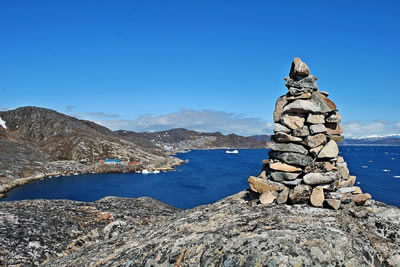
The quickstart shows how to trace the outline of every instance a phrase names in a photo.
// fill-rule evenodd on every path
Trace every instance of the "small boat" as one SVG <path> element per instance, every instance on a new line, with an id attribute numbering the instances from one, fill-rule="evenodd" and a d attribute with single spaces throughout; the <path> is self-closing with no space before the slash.
<path id="1" fill-rule="evenodd" d="M 238 154 L 239 152 L 239 151 L 235 149 L 236 150 L 233 150 L 229 151 L 231 150 L 226 150 L 225 153 L 232 154 Z"/>

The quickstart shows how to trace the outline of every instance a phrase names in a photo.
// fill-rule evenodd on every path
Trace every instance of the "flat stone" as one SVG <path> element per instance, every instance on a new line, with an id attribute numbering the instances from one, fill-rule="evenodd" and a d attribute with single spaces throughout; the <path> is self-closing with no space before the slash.
<path id="1" fill-rule="evenodd" d="M 347 180 L 341 180 L 339 183 L 339 187 L 350 187 L 354 186 L 354 185 L 356 181 L 356 176 L 349 176 Z"/>
<path id="2" fill-rule="evenodd" d="M 344 141 L 344 136 L 336 135 L 328 135 L 328 137 L 330 140 L 334 140 L 335 142 L 339 143 Z"/>
<path id="3" fill-rule="evenodd" d="M 303 180 L 301 179 L 296 179 L 292 181 L 282 181 L 280 182 L 287 186 L 295 186 L 302 183 Z"/>
<path id="4" fill-rule="evenodd" d="M 305 175 L 304 175 L 303 179 L 304 183 L 309 184 L 307 185 L 312 185 L 327 184 L 339 179 L 339 177 L 338 173 L 333 171 L 334 172 L 318 173 L 309 173 Z"/>
<path id="5" fill-rule="evenodd" d="M 291 113 L 287 113 L 283 115 L 281 119 L 281 123 L 291 129 L 295 129 L 302 128 L 304 125 L 306 116 L 303 114 Z"/>
<path id="6" fill-rule="evenodd" d="M 345 193 L 351 193 L 356 191 L 361 188 L 354 186 L 352 187 L 342 187 L 337 190 L 337 192 L 344 194 Z"/>
<path id="7" fill-rule="evenodd" d="M 316 186 L 312 191 L 312 193 L 310 199 L 311 204 L 316 207 L 322 207 L 325 199 L 324 192 L 323 188 L 320 186 Z"/>
<path id="8" fill-rule="evenodd" d="M 284 112 L 297 113 L 308 113 L 312 112 L 316 113 L 321 112 L 320 108 L 316 105 L 310 100 L 308 100 L 298 99 L 293 102 L 286 105 L 283 110 Z"/>
<path id="9" fill-rule="evenodd" d="M 321 113 L 326 113 L 334 111 L 337 109 L 336 105 L 328 98 L 319 92 L 317 91 L 313 91 L 311 101 L 315 104 L 313 105 L 318 106 Z"/>
<path id="10" fill-rule="evenodd" d="M 288 89 L 295 88 L 300 89 L 297 91 L 302 92 L 314 90 L 317 90 L 318 88 L 317 81 L 316 83 L 317 77 L 313 76 L 314 75 L 310 75 L 301 79 L 294 79 L 290 77 L 286 77 L 285 79 L 286 81 L 285 85 Z"/>
<path id="11" fill-rule="evenodd" d="M 313 134 L 323 133 L 327 132 L 327 130 L 324 124 L 314 124 L 310 126 L 309 125 L 310 133 Z"/>
<path id="12" fill-rule="evenodd" d="M 279 123 L 274 123 L 274 131 L 275 133 L 278 132 L 290 133 L 291 131 L 290 129 L 283 125 Z"/>
<path id="13" fill-rule="evenodd" d="M 282 95 L 284 96 L 279 97 L 277 101 L 276 100 L 275 108 L 273 114 L 274 123 L 275 122 L 279 122 L 281 118 L 283 112 L 283 108 L 287 103 L 286 95 Z"/>
<path id="14" fill-rule="evenodd" d="M 283 204 L 287 202 L 289 194 L 289 189 L 284 189 L 286 190 L 281 191 L 278 196 L 277 199 L 277 203 L 279 204 Z"/>
<path id="15" fill-rule="evenodd" d="M 267 175 L 265 170 L 261 171 L 261 172 L 258 176 L 258 177 L 263 179 L 267 179 Z"/>
<path id="16" fill-rule="evenodd" d="M 345 162 L 343 157 L 341 156 L 337 156 L 337 163 L 341 163 Z"/>
<path id="17" fill-rule="evenodd" d="M 292 136 L 286 133 L 282 132 L 279 132 L 272 136 L 273 141 L 280 143 L 286 143 L 290 142 L 295 143 L 302 142 L 302 138 Z"/>
<path id="18" fill-rule="evenodd" d="M 289 152 L 291 152 L 303 154 L 308 154 L 308 150 L 301 145 L 297 144 L 289 143 L 270 143 L 268 147 L 269 148 L 274 151 Z"/>
<path id="19" fill-rule="evenodd" d="M 303 154 L 286 152 L 270 151 L 269 152 L 269 156 L 272 158 L 278 159 L 290 165 L 300 166 L 304 167 L 308 165 L 313 161 L 312 157 Z"/>
<path id="20" fill-rule="evenodd" d="M 308 66 L 299 58 L 297 57 L 295 57 L 292 63 L 289 75 L 291 78 L 298 79 L 298 77 L 305 77 L 309 75 L 310 73 Z"/>
<path id="21" fill-rule="evenodd" d="M 271 163 L 269 164 L 269 168 L 276 171 L 289 172 L 298 172 L 302 171 L 302 169 L 291 165 L 279 162 L 274 162 L 276 163 Z"/>
<path id="22" fill-rule="evenodd" d="M 354 186 L 355 190 L 351 193 L 354 194 L 362 194 L 363 193 L 360 187 L 356 186 Z"/>
<path id="23" fill-rule="evenodd" d="M 335 141 L 331 140 L 324 146 L 318 155 L 318 158 L 334 158 L 338 155 L 339 151 L 337 144 Z"/>
<path id="24" fill-rule="evenodd" d="M 321 133 L 321 134 L 312 135 L 307 137 L 306 136 L 305 143 L 309 148 L 311 148 L 317 147 L 323 145 L 327 143 L 327 139 L 325 135 Z"/>
<path id="25" fill-rule="evenodd" d="M 305 92 L 299 95 L 295 95 L 289 96 L 287 98 L 288 101 L 291 101 L 299 99 L 310 99 L 312 95 L 311 92 L 307 91 L 308 92 Z"/>
<path id="26" fill-rule="evenodd" d="M 301 184 L 298 185 L 293 188 L 295 189 L 290 189 L 289 195 L 289 199 L 291 203 L 296 204 L 302 204 L 309 203 L 310 198 L 311 194 L 311 187 L 307 185 Z"/>
<path id="27" fill-rule="evenodd" d="M 288 181 L 295 180 L 300 174 L 301 173 L 296 173 L 282 172 L 271 172 L 270 174 L 273 180 L 277 182 L 281 182 L 283 181 L 290 180 Z"/>
<path id="28" fill-rule="evenodd" d="M 272 190 L 268 190 L 264 192 L 263 192 L 259 197 L 261 204 L 266 205 L 272 204 L 278 196 L 279 195 L 278 192 Z"/>
<path id="29" fill-rule="evenodd" d="M 320 114 L 314 114 L 310 113 L 307 118 L 307 123 L 314 124 L 323 124 L 325 123 L 325 119 L 324 115 Z"/>
<path id="30" fill-rule="evenodd" d="M 330 207 L 336 210 L 338 210 L 339 209 L 341 204 L 341 200 L 337 199 L 325 199 L 325 203 Z"/>
<path id="31" fill-rule="evenodd" d="M 325 123 L 325 126 L 327 130 L 327 133 L 330 135 L 339 135 L 343 133 L 343 128 L 339 125 L 341 124 L 335 123 Z"/>
<path id="32" fill-rule="evenodd" d="M 349 177 L 349 170 L 347 166 L 347 163 L 343 162 L 337 162 L 337 169 L 341 177 L 345 180 L 347 180 Z"/>
<path id="33" fill-rule="evenodd" d="M 310 132 L 308 127 L 306 126 L 304 126 L 301 128 L 293 130 L 293 136 L 300 137 L 304 137 L 310 135 Z"/>
<path id="34" fill-rule="evenodd" d="M 364 205 L 367 200 L 371 199 L 371 195 L 368 193 L 364 193 L 366 194 L 359 194 L 355 195 L 352 197 L 352 201 L 357 205 Z"/>
<path id="35" fill-rule="evenodd" d="M 340 123 L 342 118 L 341 117 L 340 113 L 337 111 L 334 112 L 325 119 L 326 122 L 331 123 Z"/>
<path id="36" fill-rule="evenodd" d="M 329 93 L 325 91 L 319 91 L 321 94 L 327 97 L 329 96 Z"/>
<path id="37" fill-rule="evenodd" d="M 341 199 L 343 196 L 343 194 L 338 192 L 328 192 L 327 194 L 329 198 L 334 199 Z"/>
<path id="38" fill-rule="evenodd" d="M 257 193 L 262 193 L 268 190 L 278 191 L 282 191 L 283 190 L 287 187 L 279 183 L 264 179 L 259 178 L 254 176 L 250 176 L 248 180 L 249 184 L 251 190 Z"/>

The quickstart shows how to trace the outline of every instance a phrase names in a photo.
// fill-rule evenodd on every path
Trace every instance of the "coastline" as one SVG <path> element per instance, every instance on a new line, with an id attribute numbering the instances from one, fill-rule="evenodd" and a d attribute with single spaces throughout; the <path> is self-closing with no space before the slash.
<path id="1" fill-rule="evenodd" d="M 175 157 L 173 162 L 168 162 L 167 166 L 151 165 L 147 166 L 137 165 L 133 166 L 129 165 L 109 165 L 96 163 L 92 164 L 83 164 L 76 161 L 69 160 L 48 162 L 40 171 L 35 170 L 34 174 L 25 177 L 21 177 L 10 179 L 3 184 L 0 184 L 0 199 L 7 197 L 7 193 L 16 187 L 24 185 L 38 180 L 47 179 L 60 176 L 68 176 L 86 174 L 122 173 L 135 173 L 145 169 L 153 171 L 174 171 L 178 166 L 182 165 L 186 162 Z"/>

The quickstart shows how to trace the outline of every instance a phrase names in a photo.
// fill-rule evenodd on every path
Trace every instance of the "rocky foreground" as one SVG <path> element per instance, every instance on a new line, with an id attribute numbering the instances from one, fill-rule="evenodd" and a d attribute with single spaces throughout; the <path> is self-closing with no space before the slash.
<path id="1" fill-rule="evenodd" d="M 37 200 L 0 203 L 0 265 L 89 266 L 270 266 L 400 266 L 400 209 L 369 199 L 365 206 L 346 205 L 340 210 L 332 210 L 311 207 L 305 204 L 299 205 L 277 205 L 265 206 L 260 204 L 257 198 L 251 198 L 248 192 L 244 191 L 213 204 L 202 206 L 189 210 L 180 210 L 149 198 L 133 199 L 110 197 L 89 203 L 60 200 L 55 201 Z"/>

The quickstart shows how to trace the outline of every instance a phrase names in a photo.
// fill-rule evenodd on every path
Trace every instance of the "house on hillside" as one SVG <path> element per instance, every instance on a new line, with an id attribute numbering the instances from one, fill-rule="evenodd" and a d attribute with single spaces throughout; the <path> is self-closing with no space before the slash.
<path id="1" fill-rule="evenodd" d="M 120 165 L 121 162 L 120 159 L 105 159 L 104 162 L 104 164 L 115 165 Z"/>

